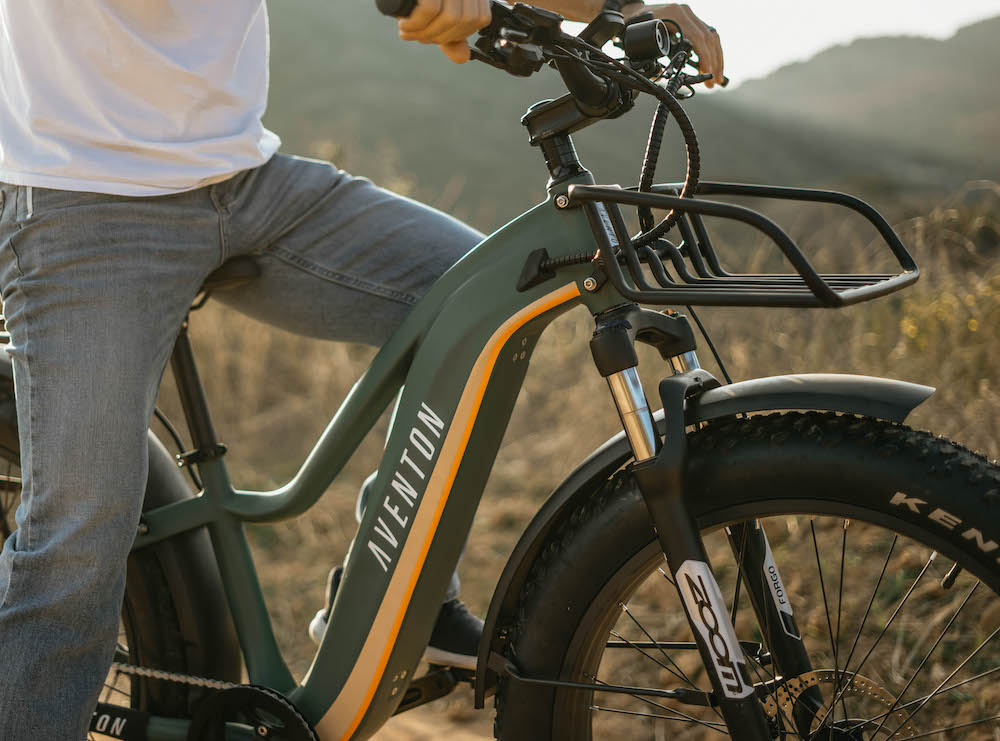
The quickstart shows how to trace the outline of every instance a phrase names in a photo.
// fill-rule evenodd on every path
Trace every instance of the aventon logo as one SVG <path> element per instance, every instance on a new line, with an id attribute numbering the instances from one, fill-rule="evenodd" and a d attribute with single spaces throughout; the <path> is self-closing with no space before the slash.
<path id="1" fill-rule="evenodd" d="M 113 717 L 107 713 L 94 713 L 91 726 L 91 730 L 118 738 L 123 738 L 126 728 L 127 722 L 127 718 Z"/>
<path id="2" fill-rule="evenodd" d="M 737 699 L 750 695 L 754 690 L 749 680 L 741 649 L 728 615 L 719 587 L 707 563 L 693 560 L 684 562 L 676 574 L 676 580 L 691 622 L 697 629 L 705 643 L 709 646 L 719 683 L 727 697 Z"/>

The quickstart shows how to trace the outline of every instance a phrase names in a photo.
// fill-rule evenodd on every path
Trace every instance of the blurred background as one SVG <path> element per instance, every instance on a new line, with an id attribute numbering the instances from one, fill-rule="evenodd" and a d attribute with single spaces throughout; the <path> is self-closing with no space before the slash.
<path id="1" fill-rule="evenodd" d="M 909 421 L 996 457 L 1000 451 L 1000 351 L 1000 44 L 1000 0 L 963 0 L 948 7 L 927 2 L 756 2 L 717 0 L 690 3 L 696 13 L 720 30 L 732 87 L 698 97 L 686 106 L 701 140 L 705 178 L 846 190 L 873 202 L 897 228 L 924 271 L 917 287 L 843 311 L 705 309 L 701 313 L 734 380 L 787 372 L 852 372 L 889 376 L 936 386 L 939 390 Z M 368 4 L 341 0 L 271 0 L 271 93 L 266 123 L 282 137 L 284 152 L 319 157 L 456 215 L 488 233 L 544 198 L 546 174 L 539 152 L 529 147 L 518 119 L 532 102 L 563 92 L 553 71 L 520 80 L 479 64 L 451 65 L 436 48 L 398 42 L 395 25 Z M 374 353 L 372 348 L 314 342 L 265 327 L 210 302 L 191 322 L 204 378 L 237 487 L 270 488 L 288 480 Z M 593 324 L 580 308 L 555 322 L 540 342 L 476 522 L 462 567 L 465 600 L 483 614 L 507 556 L 533 512 L 576 462 L 619 429 L 617 415 L 586 349 Z M 341 560 L 355 529 L 354 504 L 359 484 L 378 464 L 385 428 L 384 419 L 317 507 L 298 520 L 251 532 L 281 645 L 300 677 L 313 653 L 306 626 L 322 602 L 326 571 Z M 636 183 L 653 108 L 646 100 L 624 119 L 595 126 L 574 137 L 582 160 L 602 183 Z M 820 261 L 862 265 L 877 247 L 873 233 L 847 216 L 820 208 L 771 213 Z M 437 738 L 445 722 L 454 739 L 491 737 L 492 712 L 473 713 L 467 691 L 395 720 L 379 738 Z M 724 229 L 726 255 L 742 267 L 771 266 L 773 251 L 748 233 Z M 683 179 L 680 135 L 670 133 L 657 175 L 665 182 Z M 653 384 L 663 372 L 657 357 L 642 355 L 646 381 Z M 182 419 L 168 379 L 160 403 L 172 418 Z M 718 371 L 705 347 L 699 352 L 708 370 Z"/>

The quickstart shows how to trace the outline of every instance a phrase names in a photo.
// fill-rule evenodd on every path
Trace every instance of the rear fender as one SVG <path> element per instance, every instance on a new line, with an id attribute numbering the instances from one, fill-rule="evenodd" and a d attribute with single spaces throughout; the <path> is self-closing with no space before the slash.
<path id="1" fill-rule="evenodd" d="M 833 374 L 804 374 L 761 378 L 720 387 L 706 392 L 689 402 L 685 412 L 688 425 L 747 412 L 790 410 L 829 411 L 868 416 L 895 422 L 903 422 L 912 410 L 935 392 L 931 387 L 876 377 Z M 519 596 L 532 564 L 554 527 L 601 487 L 614 473 L 631 459 L 633 455 L 623 432 L 608 441 L 581 463 L 556 489 L 533 518 L 514 549 L 497 584 L 487 615 L 479 651 L 475 690 L 476 708 L 483 707 L 487 688 L 496 681 L 489 667 L 490 652 L 502 653 L 506 628 L 515 622 Z M 664 432 L 663 413 L 662 409 L 654 414 L 661 436 Z"/>

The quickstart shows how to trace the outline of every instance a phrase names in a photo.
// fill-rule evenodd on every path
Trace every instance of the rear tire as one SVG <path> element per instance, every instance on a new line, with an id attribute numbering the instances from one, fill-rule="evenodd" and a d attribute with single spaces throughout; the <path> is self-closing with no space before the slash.
<path id="1" fill-rule="evenodd" d="M 814 670 L 856 667 L 872 641 L 873 650 L 858 672 L 901 706 L 931 691 L 1000 624 L 1000 468 L 956 444 L 905 427 L 871 419 L 812 413 L 721 420 L 689 434 L 688 501 L 706 538 L 712 564 L 730 609 L 739 571 L 722 527 L 760 520 L 771 540 Z M 697 651 L 635 651 L 628 645 L 607 649 L 608 640 L 692 641 L 676 592 L 658 571 L 667 569 L 643 501 L 631 476 L 622 470 L 553 529 L 521 592 L 517 622 L 511 627 L 507 655 L 523 676 L 662 688 L 687 685 L 669 673 L 668 660 L 703 691 L 710 689 Z M 710 709 L 619 695 L 533 686 L 506 679 L 498 685 L 496 732 L 503 741 L 534 739 L 645 738 L 662 739 L 718 738 L 727 734 L 681 719 L 667 707 L 713 725 L 721 722 Z M 921 734 L 1000 714 L 1000 691 L 994 674 L 933 698 L 911 722 Z M 888 699 L 865 699 L 859 691 L 834 703 L 830 718 L 815 720 L 841 724 L 822 738 L 847 739 L 850 727 L 867 740 L 884 741 L 905 717 L 891 715 L 882 729 L 858 723 L 892 710 Z M 958 682 L 971 672 L 1000 670 L 1000 648 L 986 644 L 953 679 Z M 933 736 L 937 738 L 993 739 L 1000 721 L 993 720 Z M 740 640 L 763 640 L 744 597 L 736 625 Z M 954 612 L 957 617 L 924 665 L 916 668 Z M 777 738 L 799 738 L 779 716 L 774 719 Z M 952 588 L 941 585 L 954 563 L 962 570 Z M 838 686 L 820 686 L 828 700 L 843 694 Z M 754 682 L 768 680 L 766 667 L 755 664 Z M 898 600 L 904 600 L 898 618 L 889 620 Z M 871 615 L 860 619 L 871 592 Z M 847 651 L 856 628 L 855 651 Z M 816 727 L 805 737 L 821 738 Z M 885 558 L 884 576 L 875 582 Z M 908 737 L 902 728 L 892 739 Z M 969 593 L 968 607 L 957 607 Z"/>

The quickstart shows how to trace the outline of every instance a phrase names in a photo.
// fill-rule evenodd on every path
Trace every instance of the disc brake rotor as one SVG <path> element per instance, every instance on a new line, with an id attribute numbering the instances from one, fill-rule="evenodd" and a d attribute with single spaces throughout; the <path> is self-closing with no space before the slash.
<path id="1" fill-rule="evenodd" d="M 878 717 L 869 721 L 863 718 L 838 721 L 832 725 L 833 732 L 841 731 L 844 739 L 856 738 L 871 741 L 887 738 L 909 738 L 918 735 L 916 727 L 907 722 L 908 712 L 899 708 L 896 698 L 882 686 L 863 675 L 826 669 L 822 669 L 803 674 L 788 680 L 776 689 L 763 703 L 766 712 L 772 719 L 780 715 L 791 720 L 798 699 L 808 688 L 825 685 L 830 686 L 829 697 L 816 715 L 817 727 L 811 728 L 811 734 L 817 733 L 819 723 L 828 717 L 832 718 L 831 705 L 847 698 L 859 698 L 875 703 L 885 708 L 883 712 L 872 714 Z M 872 736 L 865 735 L 866 732 L 876 734 Z M 889 713 L 890 708 L 898 708 Z"/>

